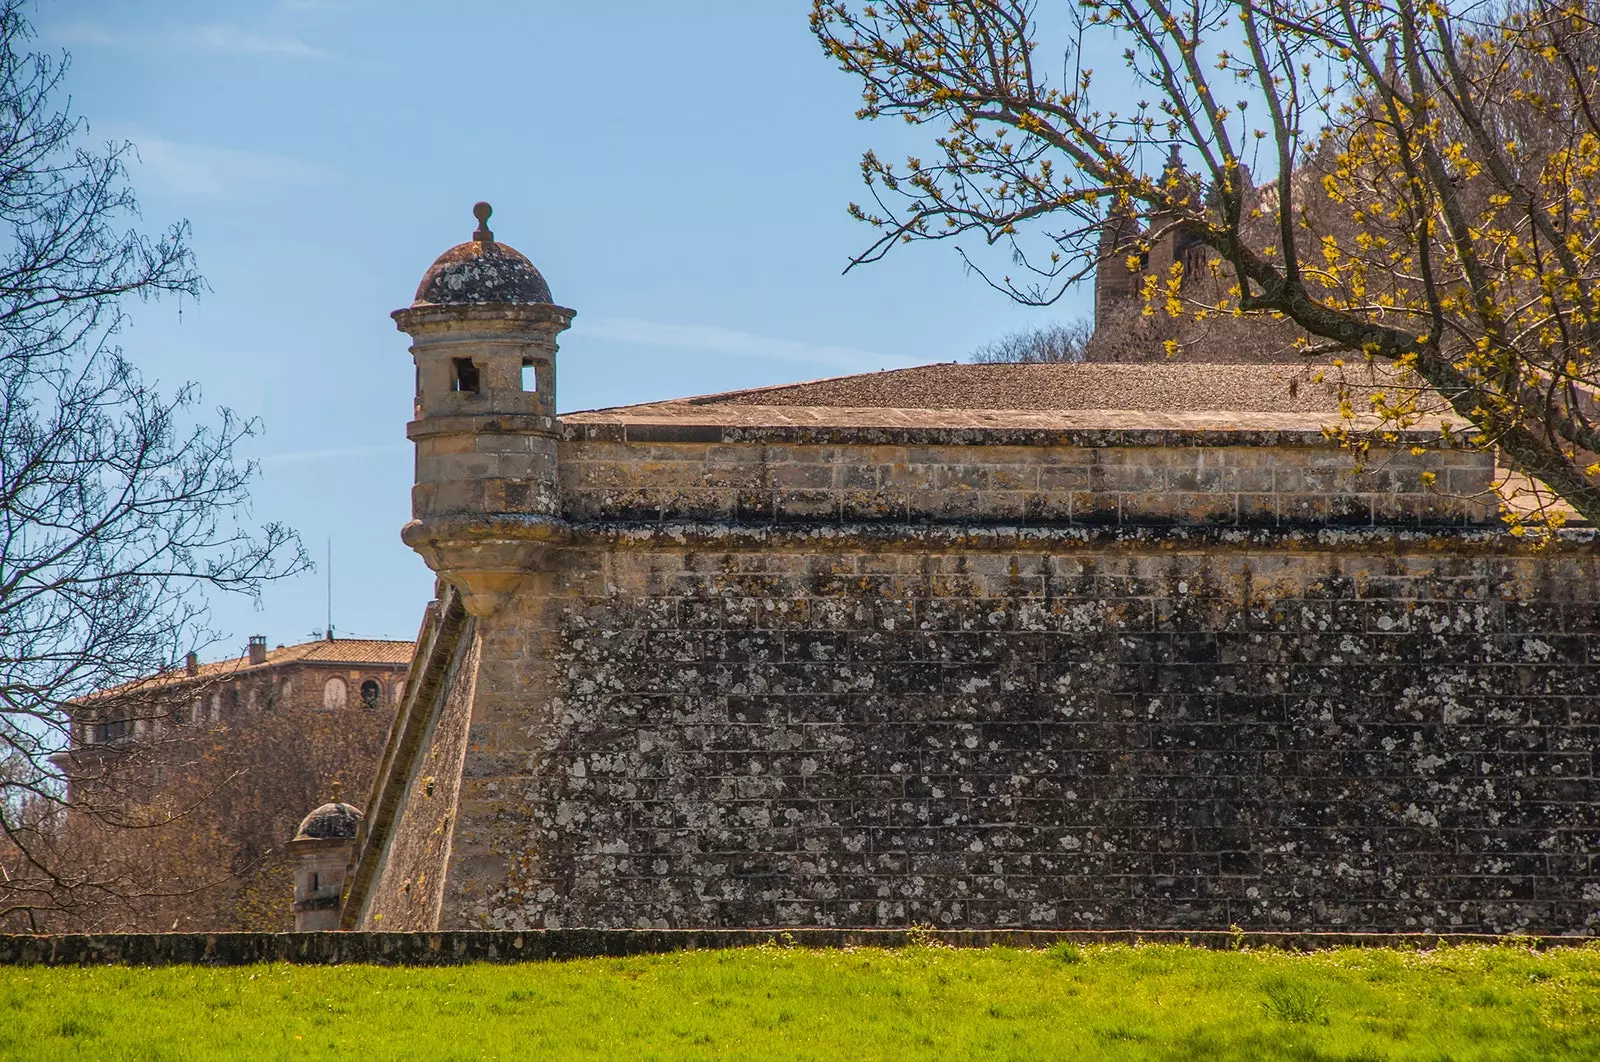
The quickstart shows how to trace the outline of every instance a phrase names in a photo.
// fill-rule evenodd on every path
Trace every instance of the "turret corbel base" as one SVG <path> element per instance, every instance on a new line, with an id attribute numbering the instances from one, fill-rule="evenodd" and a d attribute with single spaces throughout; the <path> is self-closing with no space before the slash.
<path id="1" fill-rule="evenodd" d="M 508 603 L 533 575 L 543 569 L 546 556 L 570 537 L 570 528 L 564 520 L 547 516 L 514 514 L 464 514 L 411 521 L 402 529 L 401 540 L 418 552 L 433 571 L 461 592 L 465 609 L 473 616 L 490 617 Z"/>

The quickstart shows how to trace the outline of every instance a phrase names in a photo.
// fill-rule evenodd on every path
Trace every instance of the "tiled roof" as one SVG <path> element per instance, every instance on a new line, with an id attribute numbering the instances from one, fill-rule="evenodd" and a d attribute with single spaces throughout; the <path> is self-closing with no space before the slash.
<path id="1" fill-rule="evenodd" d="M 92 695 L 91 699 L 128 694 L 155 687 L 228 678 L 294 663 L 340 663 L 384 666 L 409 665 L 415 644 L 409 641 L 366 639 L 320 639 L 299 644 L 268 649 L 265 664 L 251 665 L 248 655 L 201 664 L 192 675 L 181 665 L 160 675 L 132 681 Z"/>
<path id="2" fill-rule="evenodd" d="M 339 639 L 332 641 L 322 639 L 288 647 L 282 647 L 268 651 L 268 663 L 288 662 L 292 660 L 365 663 L 409 664 L 415 644 L 410 641 L 364 639 Z"/>
<path id="3" fill-rule="evenodd" d="M 625 422 L 758 426 L 1009 427 L 1314 428 L 1337 420 L 1339 400 L 1332 383 L 1313 383 L 1308 366 L 1289 364 L 1152 363 L 976 364 L 947 363 L 621 407 L 563 414 L 563 422 L 575 425 Z"/>

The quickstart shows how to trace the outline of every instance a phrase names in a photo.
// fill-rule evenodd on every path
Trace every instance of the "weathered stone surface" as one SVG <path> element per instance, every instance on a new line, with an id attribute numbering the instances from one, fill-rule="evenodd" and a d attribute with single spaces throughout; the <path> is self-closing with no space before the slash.
<path id="1" fill-rule="evenodd" d="M 1327 527 L 1481 525 L 1497 521 L 1491 455 L 1471 452 L 1378 453 L 1359 471 L 1347 455 L 1318 436 L 1234 443 L 1197 433 L 1127 431 L 1074 444 L 1047 438 L 1023 446 L 1003 431 L 995 441 L 951 431 L 922 443 L 829 444 L 807 430 L 764 442 L 657 442 L 596 440 L 584 426 L 569 430 L 558 459 L 565 511 L 572 519 L 721 520 L 947 521 L 1060 525 Z M 484 462 L 485 454 L 437 459 L 419 451 L 419 469 L 432 469 L 439 460 Z M 1429 488 L 1424 474 L 1434 477 L 1439 490 Z"/>
<path id="2" fill-rule="evenodd" d="M 467 743 L 480 649 L 475 629 L 469 627 L 452 648 L 443 680 L 426 700 L 406 707 L 425 718 L 415 720 L 427 730 L 425 750 L 414 758 L 405 774 L 395 780 L 398 821 L 379 862 L 382 866 L 371 886 L 374 928 L 398 931 L 433 929 L 437 924 L 456 815 L 461 776 L 461 762 Z"/>
<path id="3" fill-rule="evenodd" d="M 465 755 L 460 819 L 440 927 L 796 926 L 1137 927 L 1595 931 L 1600 881 L 1593 863 L 1596 737 L 1600 729 L 1600 619 L 1587 591 L 1600 573 L 1586 536 L 1541 554 L 1498 535 L 1462 552 L 1370 532 L 1319 547 L 1316 535 L 1270 550 L 1261 534 L 1162 551 L 1160 532 L 1129 535 L 1131 546 L 1059 552 L 813 549 L 806 535 L 766 531 L 758 549 L 669 548 L 648 534 L 562 548 L 534 586 L 485 624 L 471 743 Z"/>

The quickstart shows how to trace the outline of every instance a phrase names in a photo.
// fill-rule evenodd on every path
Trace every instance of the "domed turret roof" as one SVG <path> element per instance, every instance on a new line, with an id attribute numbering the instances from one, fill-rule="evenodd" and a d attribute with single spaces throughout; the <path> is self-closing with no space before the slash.
<path id="1" fill-rule="evenodd" d="M 493 210 L 487 202 L 478 202 L 473 208 L 480 225 L 469 241 L 456 245 L 440 255 L 425 274 L 416 292 L 413 305 L 471 305 L 493 303 L 548 304 L 553 301 L 547 282 L 528 258 L 509 246 L 495 241 L 486 223 Z"/>
<path id="2" fill-rule="evenodd" d="M 363 814 L 352 805 L 335 801 L 319 806 L 304 818 L 300 824 L 294 839 L 299 840 L 307 839 L 354 838 Z"/>

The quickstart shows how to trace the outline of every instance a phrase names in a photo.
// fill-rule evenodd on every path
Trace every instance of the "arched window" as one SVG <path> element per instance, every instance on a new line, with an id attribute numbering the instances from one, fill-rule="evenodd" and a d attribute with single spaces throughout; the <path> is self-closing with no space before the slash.
<path id="1" fill-rule="evenodd" d="M 327 680 L 324 686 L 323 704 L 326 709 L 334 710 L 344 708 L 346 704 L 348 695 L 348 688 L 346 682 L 341 678 L 335 677 Z"/>
<path id="2" fill-rule="evenodd" d="M 363 708 L 372 709 L 378 707 L 381 697 L 381 686 L 376 680 L 369 678 L 362 682 L 360 688 L 360 697 Z"/>

